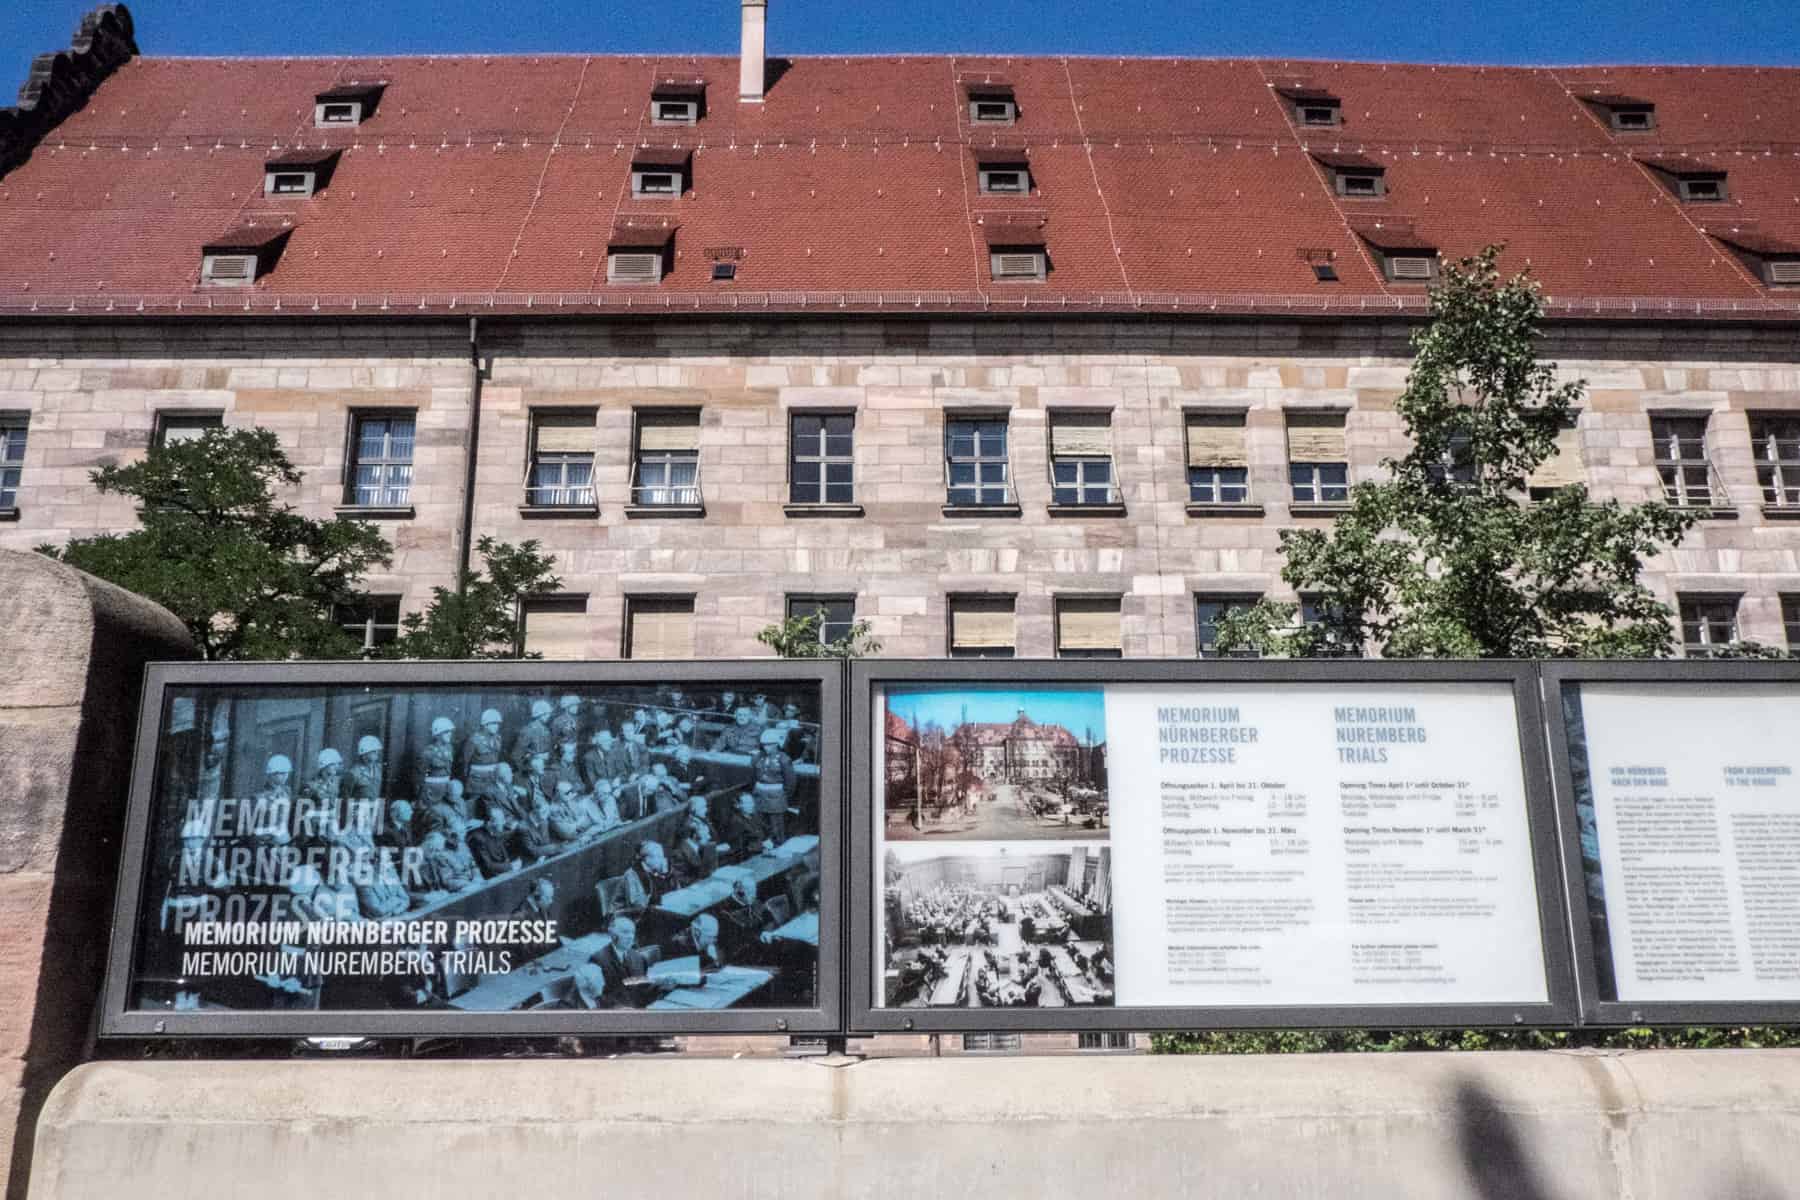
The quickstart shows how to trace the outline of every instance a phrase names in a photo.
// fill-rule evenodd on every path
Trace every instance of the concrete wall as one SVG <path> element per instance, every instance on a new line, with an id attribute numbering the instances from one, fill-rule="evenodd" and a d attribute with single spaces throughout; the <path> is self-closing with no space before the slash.
<path id="1" fill-rule="evenodd" d="M 617 1060 L 610 1061 L 117 1063 L 85 1065 L 61 1083 L 41 1122 L 30 1200 L 112 1200 L 126 1189 L 139 1200 L 253 1193 L 260 1200 L 406 1196 L 509 1200 L 519 1196 L 816 1197 L 1104 1196 L 1308 1200 L 1769 1200 L 1800 1195 L 1791 1156 L 1800 1125 L 1800 1061 L 1791 1052 L 1721 1051 L 1169 1058 L 1156 1057 L 891 1059 L 838 1067 L 791 1061 Z"/>
<path id="2" fill-rule="evenodd" d="M 588 596 L 587 656 L 621 655 L 626 594 L 693 594 L 699 657 L 763 654 L 754 632 L 782 615 L 784 594 L 853 593 L 888 655 L 941 656 L 947 647 L 946 596 L 959 591 L 1015 594 L 1020 655 L 1052 654 L 1055 596 L 1119 595 L 1126 655 L 1187 656 L 1195 652 L 1195 593 L 1288 593 L 1278 578 L 1280 530 L 1325 519 L 1294 516 L 1288 503 L 1283 410 L 1307 405 L 1345 407 L 1353 479 L 1378 476 L 1380 459 L 1401 449 L 1394 401 L 1406 376 L 1408 327 L 1395 323 L 773 320 L 673 319 L 652 323 L 488 322 L 475 532 L 540 540 L 555 554 L 565 591 Z M 415 610 L 451 575 L 469 399 L 466 323 L 37 326 L 0 331 L 0 410 L 31 414 L 18 522 L 0 525 L 0 546 L 25 547 L 134 523 L 129 500 L 97 498 L 86 477 L 95 465 L 141 455 L 159 411 L 218 409 L 229 423 L 274 428 L 308 477 L 294 499 L 311 514 L 327 515 L 340 500 L 351 409 L 412 407 L 420 422 L 411 519 L 380 522 L 398 550 L 393 569 L 366 582 Z M 1800 408 L 1800 356 L 1790 335 L 1743 326 L 1589 326 L 1560 328 L 1544 350 L 1591 387 L 1580 426 L 1595 494 L 1632 502 L 1659 495 L 1647 416 L 1653 409 L 1708 413 L 1711 455 L 1739 508 L 1732 517 L 1704 522 L 1679 550 L 1649 563 L 1648 580 L 1670 601 L 1679 592 L 1742 594 L 1741 634 L 1781 645 L 1780 595 L 1800 593 L 1800 522 L 1766 519 L 1760 505 L 1746 414 Z M 701 408 L 704 520 L 627 516 L 633 410 L 673 406 Z M 531 519 L 521 516 L 530 408 L 594 408 L 599 517 Z M 944 518 L 943 414 L 969 405 L 1007 410 L 1021 516 L 1005 519 Z M 1127 516 L 1073 519 L 1048 512 L 1047 413 L 1057 408 L 1108 407 Z M 817 407 L 855 410 L 858 518 L 787 516 L 787 426 L 791 412 Z M 1245 407 L 1253 492 L 1266 511 L 1253 517 L 1190 516 L 1185 510 L 1183 408 Z"/>
<path id="3" fill-rule="evenodd" d="M 35 554 L 0 551 L 0 750 L 0 1194 L 21 1196 L 38 1107 L 62 1073 L 85 1057 L 104 964 L 143 667 L 145 661 L 193 656 L 187 632 L 173 616 L 147 601 Z"/>

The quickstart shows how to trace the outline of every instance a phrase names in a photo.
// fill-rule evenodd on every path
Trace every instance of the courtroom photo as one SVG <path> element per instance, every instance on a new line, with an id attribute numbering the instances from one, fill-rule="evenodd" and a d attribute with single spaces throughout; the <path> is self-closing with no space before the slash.
<path id="1" fill-rule="evenodd" d="M 883 854 L 883 951 L 881 993 L 886 1007 L 983 1008 L 1110 1007 L 1114 1002 L 1111 847 L 1073 843 L 935 846 L 889 845 Z"/>
<path id="2" fill-rule="evenodd" d="M 820 690 L 815 682 L 678 685 L 663 683 L 517 687 L 173 686 L 164 695 L 131 989 L 133 1005 L 146 1010 L 684 1010 L 811 1007 L 816 1005 L 820 898 Z"/>
<path id="3" fill-rule="evenodd" d="M 897 687 L 886 690 L 883 726 L 883 812 L 886 839 L 986 841 L 1107 839 L 1109 830 L 1105 695 L 1101 688 L 1043 688 L 1026 691 L 975 688 L 955 689 Z"/>

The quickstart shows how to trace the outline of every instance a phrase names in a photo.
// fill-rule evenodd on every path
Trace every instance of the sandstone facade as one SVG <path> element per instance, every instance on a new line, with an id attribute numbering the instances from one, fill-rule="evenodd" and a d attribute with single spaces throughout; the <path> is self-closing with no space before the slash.
<path id="1" fill-rule="evenodd" d="M 1283 412 L 1321 406 L 1344 409 L 1351 479 L 1375 479 L 1402 441 L 1393 405 L 1406 377 L 1408 326 L 1402 323 L 822 318 L 674 318 L 636 322 L 498 319 L 481 323 L 482 386 L 473 533 L 539 540 L 555 554 L 564 592 L 586 597 L 585 656 L 605 659 L 625 653 L 628 596 L 693 596 L 698 657 L 763 655 L 754 633 L 782 615 L 787 594 L 852 596 L 888 655 L 938 657 L 947 651 L 947 596 L 982 592 L 1016 596 L 1018 655 L 1054 654 L 1054 603 L 1063 596 L 1118 596 L 1126 657 L 1186 657 L 1196 653 L 1196 594 L 1290 594 L 1279 578 L 1279 530 L 1328 520 L 1291 511 Z M 373 323 L 261 320 L 99 325 L 37 323 L 0 329 L 0 412 L 30 414 L 16 521 L 0 525 L 0 546 L 19 548 L 133 526 L 132 502 L 96 495 L 87 472 L 144 453 L 160 413 L 200 410 L 275 430 L 306 477 L 293 502 L 319 516 L 341 505 L 353 412 L 410 408 L 418 417 L 410 518 L 379 522 L 397 550 L 392 568 L 366 581 L 413 611 L 454 578 L 472 384 L 467 323 L 389 318 Z M 1737 595 L 1740 636 L 1783 646 L 1782 596 L 1800 593 L 1800 523 L 1763 511 L 1752 455 L 1749 414 L 1800 410 L 1800 345 L 1778 328 L 1665 324 L 1569 324 L 1554 330 L 1544 353 L 1590 386 L 1579 428 L 1595 495 L 1635 502 L 1660 495 L 1648 421 L 1653 413 L 1707 415 L 1707 450 L 1733 505 L 1648 567 L 1651 584 L 1672 604 L 1678 594 Z M 522 515 L 532 409 L 594 409 L 597 516 L 544 518 Z M 698 408 L 703 518 L 628 514 L 634 412 Z M 975 519 L 945 515 L 944 419 L 960 410 L 1005 411 L 1018 516 Z M 787 509 L 789 418 L 803 411 L 854 412 L 857 515 L 796 515 Z M 1071 517 L 1050 512 L 1048 414 L 1107 409 L 1123 515 Z M 1199 516 L 1187 511 L 1184 409 L 1243 408 L 1255 516 Z"/>

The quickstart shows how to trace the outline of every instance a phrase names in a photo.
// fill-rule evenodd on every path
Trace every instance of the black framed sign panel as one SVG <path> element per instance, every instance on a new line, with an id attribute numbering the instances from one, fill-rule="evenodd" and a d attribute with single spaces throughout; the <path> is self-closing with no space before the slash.
<path id="1" fill-rule="evenodd" d="M 1546 662 L 1542 672 L 1563 835 L 1584 1024 L 1790 1023 L 1800 1018 L 1800 661 L 1590 661 Z"/>
<path id="2" fill-rule="evenodd" d="M 146 677 L 104 1001 L 104 1036 L 429 1036 L 830 1032 L 842 1028 L 844 669 L 830 660 L 753 660 L 722 662 L 517 662 L 151 665 Z"/>
<path id="3" fill-rule="evenodd" d="M 1577 1005 L 1536 667 L 1532 663 L 1250 660 L 861 661 L 851 664 L 851 899 L 848 1017 L 852 1032 L 1571 1025 Z"/>

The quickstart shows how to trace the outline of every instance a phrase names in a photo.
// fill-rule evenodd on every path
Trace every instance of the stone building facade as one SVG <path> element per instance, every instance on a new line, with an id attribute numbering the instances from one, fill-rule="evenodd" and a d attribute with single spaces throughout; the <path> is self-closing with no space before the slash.
<path id="1" fill-rule="evenodd" d="M 1393 404 L 1406 375 L 1405 323 L 1332 321 L 856 319 L 743 321 L 711 317 L 644 321 L 486 320 L 476 329 L 481 365 L 471 538 L 538 539 L 555 557 L 564 600 L 532 635 L 550 656 L 631 656 L 631 614 L 692 604 L 691 635 L 638 639 L 637 654 L 762 655 L 755 632 L 784 615 L 790 598 L 850 598 L 887 655 L 934 657 L 951 652 L 956 605 L 973 596 L 1013 608 L 1014 654 L 1057 655 L 1060 607 L 1118 604 L 1118 651 L 1128 657 L 1190 657 L 1199 650 L 1198 597 L 1291 596 L 1280 579 L 1279 530 L 1329 522 L 1331 504 L 1298 504 L 1288 476 L 1293 415 L 1341 413 L 1349 481 L 1380 477 L 1382 458 L 1403 449 Z M 98 496 L 87 476 L 100 464 L 129 462 L 185 416 L 273 429 L 306 478 L 291 501 L 315 517 L 341 512 L 372 517 L 396 548 L 392 566 L 366 582 L 410 612 L 454 578 L 474 382 L 467 322 L 245 322 L 0 326 L 0 414 L 26 437 L 0 546 L 26 548 L 134 525 L 131 501 Z M 1738 637 L 1784 647 L 1793 639 L 1800 570 L 1800 509 L 1766 503 L 1751 431 L 1800 414 L 1800 350 L 1785 328 L 1570 323 L 1554 326 L 1544 352 L 1589 387 L 1578 424 L 1582 476 L 1597 497 L 1633 502 L 1663 496 L 1651 422 L 1672 417 L 1704 436 L 1709 514 L 1677 549 L 1650 562 L 1648 579 L 1665 600 L 1728 601 Z M 853 418 L 853 502 L 828 506 L 791 504 L 795 418 L 830 413 Z M 346 504 L 357 419 L 411 416 L 416 429 L 404 502 L 379 509 Z M 1010 507 L 951 506 L 946 465 L 948 424 L 969 417 L 1004 420 Z M 668 414 L 696 422 L 699 505 L 632 505 L 633 464 L 649 427 Z M 593 507 L 526 505 L 534 420 L 572 415 L 592 457 Z M 1192 504 L 1188 479 L 1190 414 L 1242 414 L 1248 498 L 1232 505 Z M 1070 415 L 1101 426 L 1119 503 L 1069 507 L 1053 503 L 1051 427 Z"/>

